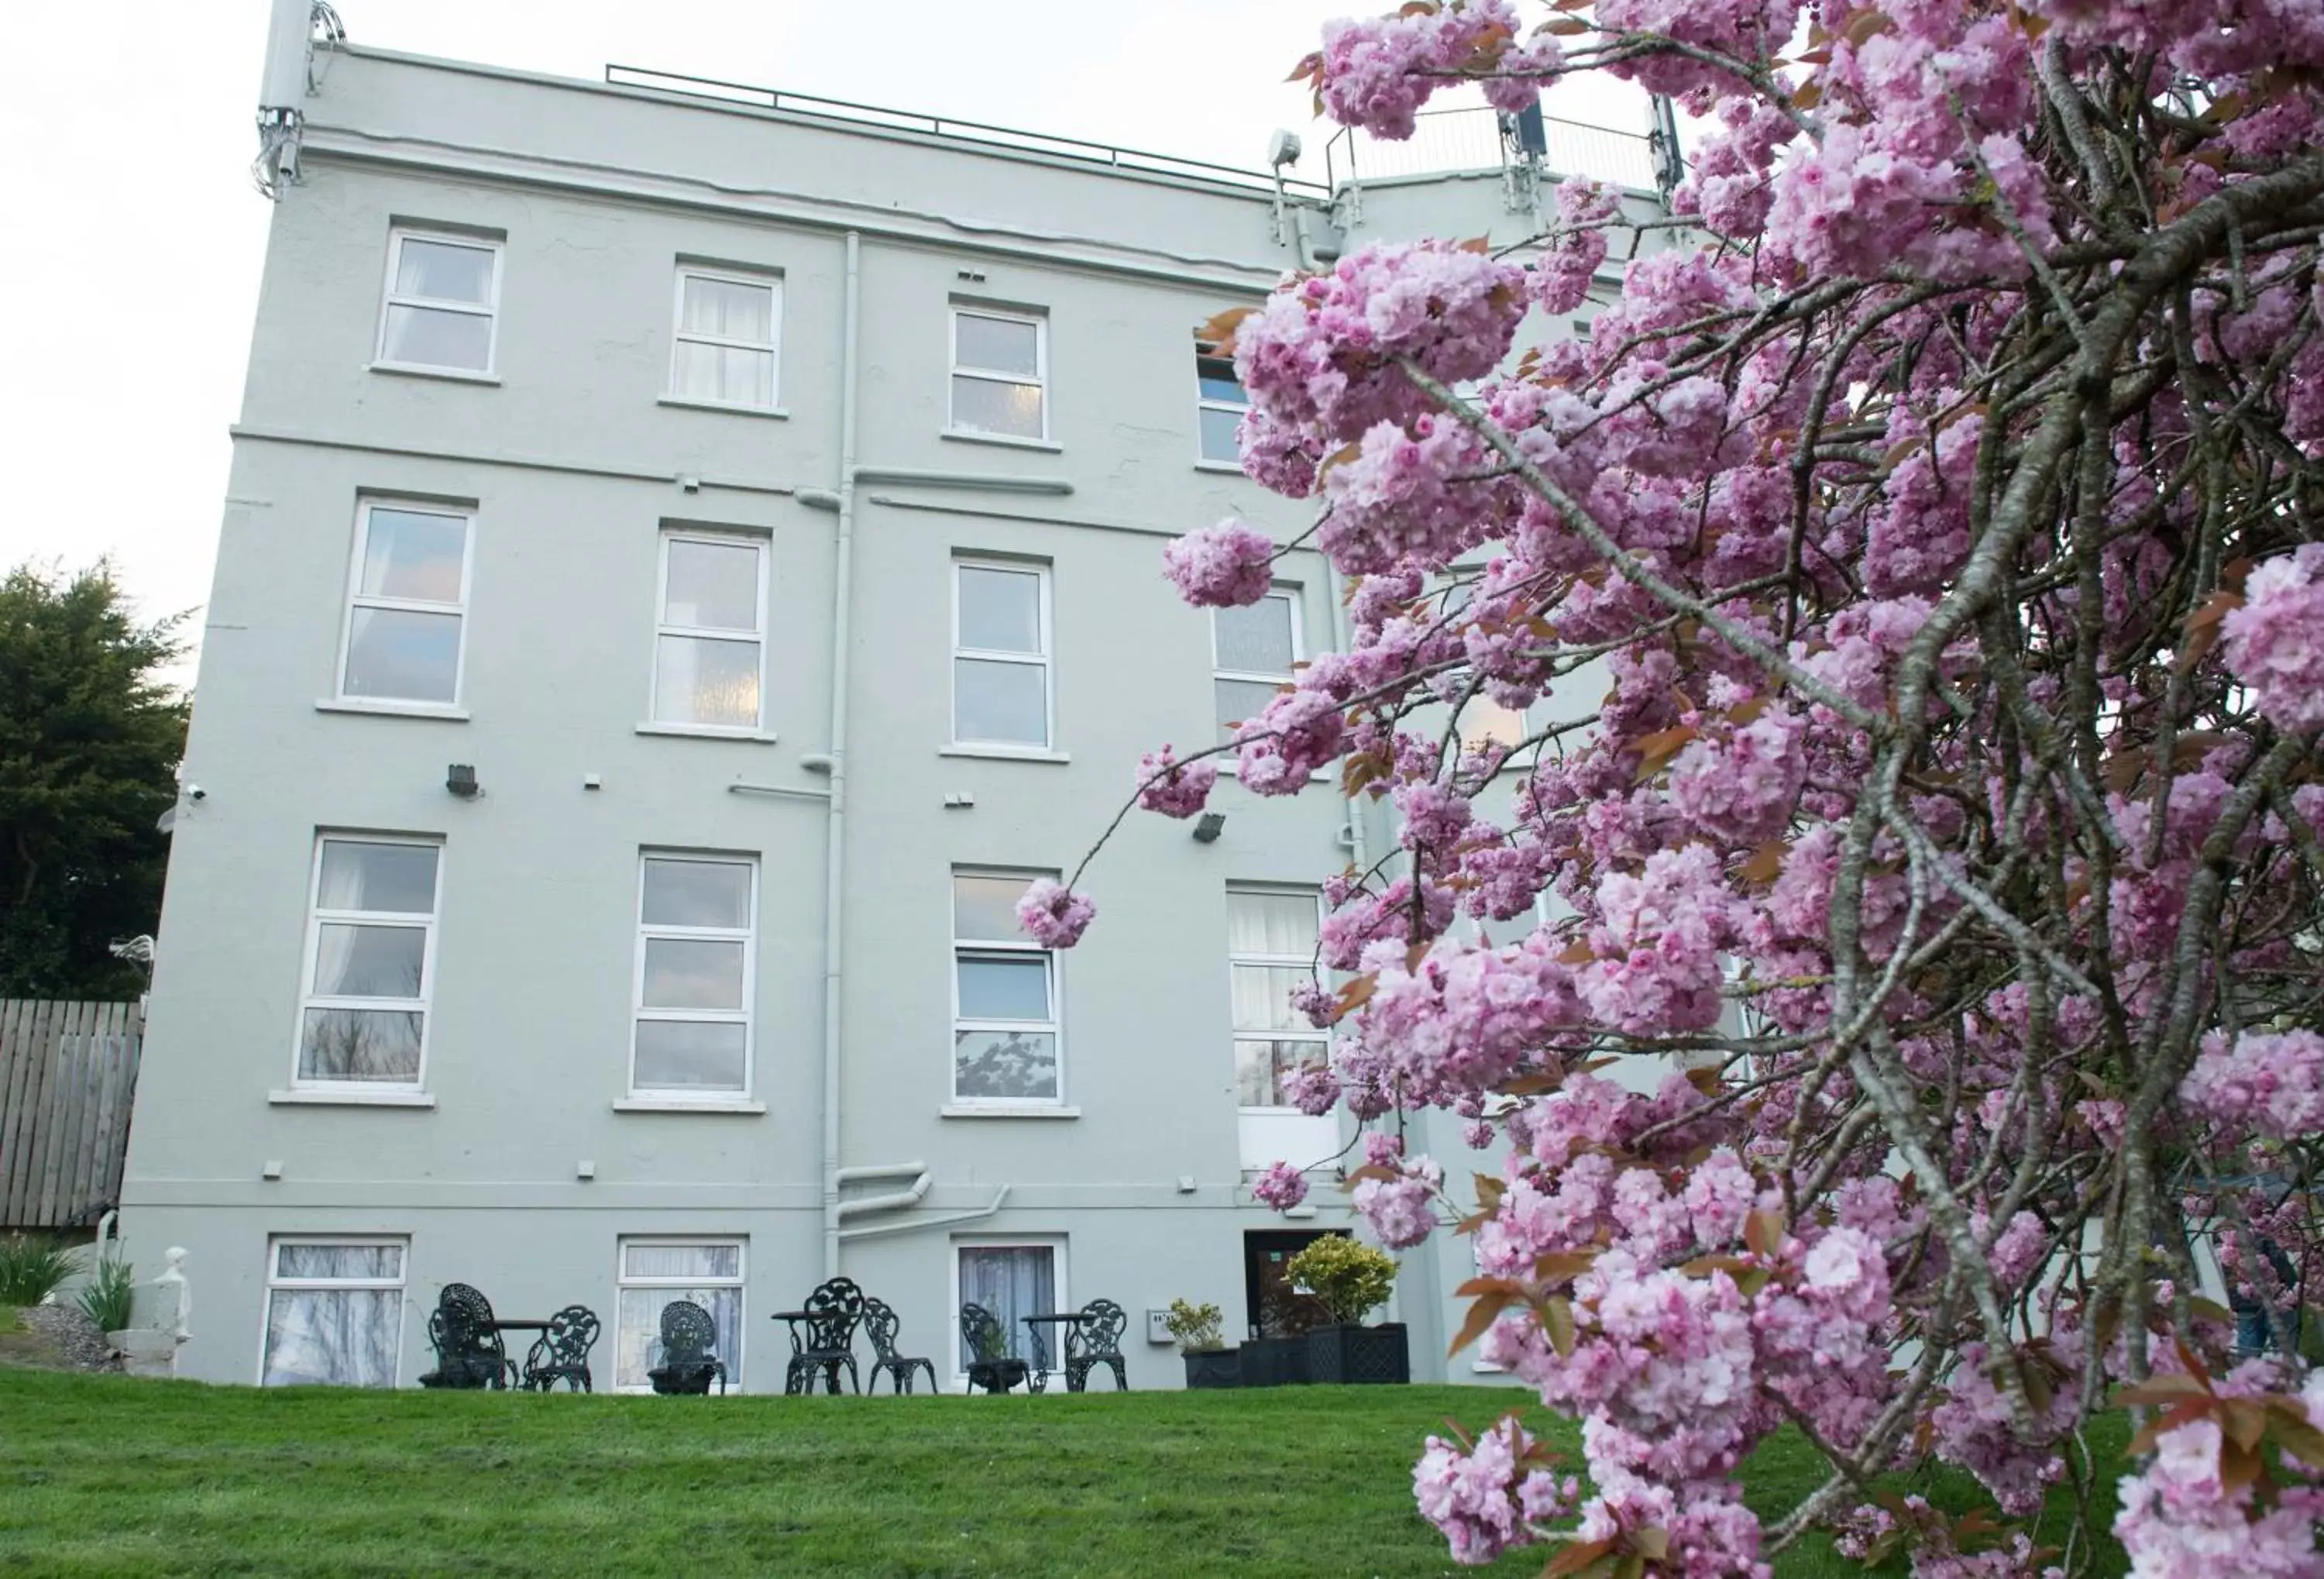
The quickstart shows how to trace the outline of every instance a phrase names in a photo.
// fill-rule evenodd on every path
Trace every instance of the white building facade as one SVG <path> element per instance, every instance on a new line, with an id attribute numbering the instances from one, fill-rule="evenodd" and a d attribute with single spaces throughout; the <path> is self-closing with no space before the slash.
<path id="1" fill-rule="evenodd" d="M 1070 871 L 1113 817 L 1142 750 L 1213 742 L 1341 629 L 1339 589 L 1320 557 L 1288 555 L 1274 597 L 1216 618 L 1182 605 L 1158 568 L 1169 537 L 1235 513 L 1289 541 L 1307 521 L 1234 466 L 1232 369 L 1203 357 L 1197 326 L 1340 249 L 1421 233 L 1524 237 L 1540 194 L 1524 162 L 1326 189 L 1116 151 L 675 81 L 589 84 L 329 44 L 309 51 L 281 29 L 269 80 L 305 80 L 268 135 L 277 201 L 202 654 L 123 1204 L 133 1254 L 187 1246 L 198 1312 L 180 1373 L 215 1380 L 408 1385 L 430 1365 L 425 1316 L 447 1281 L 481 1286 L 505 1316 L 585 1304 L 606 1317 L 596 1385 L 642 1387 L 661 1304 L 687 1296 L 711 1309 L 739 1389 L 780 1391 L 788 1344 L 772 1315 L 841 1272 L 898 1309 L 903 1346 L 957 1385 L 964 1298 L 1011 1316 L 1109 1297 L 1129 1309 L 1131 1386 L 1177 1386 L 1181 1367 L 1145 1319 L 1176 1297 L 1217 1302 L 1242 1334 L 1302 1237 L 1352 1226 L 1333 1176 L 1353 1131 L 1282 1106 L 1279 1076 L 1323 1046 L 1283 1004 L 1314 946 L 1317 882 L 1388 836 L 1330 792 L 1266 801 L 1221 782 L 1215 837 L 1140 814 L 1114 832 L 1087 882 L 1102 918 L 1068 957 L 1031 946 L 1009 914 L 1025 882 Z M 1392 1314 L 1410 1325 L 1416 1376 L 1440 1376 L 1458 1249 L 1411 1258 Z M 1287 1222 L 1251 1200 L 1250 1172 L 1281 1157 L 1319 1168 L 1313 1216 Z"/>

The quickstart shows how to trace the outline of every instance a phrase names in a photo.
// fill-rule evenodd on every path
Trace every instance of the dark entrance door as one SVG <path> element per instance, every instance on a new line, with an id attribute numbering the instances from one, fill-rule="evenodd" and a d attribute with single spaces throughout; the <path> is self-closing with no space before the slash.
<path id="1" fill-rule="evenodd" d="M 1328 1312 L 1317 1297 L 1296 1292 L 1284 1266 L 1290 1258 L 1316 1240 L 1329 1236 L 1347 1237 L 1345 1231 L 1259 1231 L 1245 1233 L 1246 1309 L 1250 1316 L 1250 1337 L 1261 1338 L 1293 1336 L 1330 1321 Z"/>

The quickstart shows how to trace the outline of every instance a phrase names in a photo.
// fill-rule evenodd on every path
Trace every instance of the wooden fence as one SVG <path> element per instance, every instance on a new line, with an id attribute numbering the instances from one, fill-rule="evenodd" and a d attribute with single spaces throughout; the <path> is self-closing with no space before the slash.
<path id="1" fill-rule="evenodd" d="M 0 999 L 0 1228 L 62 1229 L 94 1225 L 105 1212 L 117 1206 L 143 1033 L 143 1011 L 136 1003 Z"/>

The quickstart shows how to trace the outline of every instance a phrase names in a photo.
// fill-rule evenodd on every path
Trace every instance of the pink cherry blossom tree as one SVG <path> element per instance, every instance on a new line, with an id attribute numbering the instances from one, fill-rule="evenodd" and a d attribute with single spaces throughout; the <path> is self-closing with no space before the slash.
<path id="1" fill-rule="evenodd" d="M 1480 1271 L 1463 1336 L 1582 1426 L 1586 1477 L 1558 1480 L 1519 1426 L 1425 1445 L 1417 1501 L 1463 1563 L 1546 1541 L 1558 1574 L 1762 1575 L 1806 1528 L 1828 1525 L 1858 1552 L 1910 1547 L 1917 1574 L 2084 1574 L 2110 1528 L 2142 1575 L 2324 1574 L 2324 1381 L 2298 1361 L 2297 1313 L 2324 1296 L 2324 5 L 2300 0 L 1559 0 L 1522 16 L 1508 0 L 1417 0 L 1387 19 L 1334 24 L 1302 69 L 1333 117 L 1396 138 L 1438 88 L 1472 79 L 1505 111 L 1593 69 L 1634 81 L 1712 125 L 1664 220 L 1580 180 L 1559 191 L 1553 231 L 1502 251 L 1444 243 L 1362 247 L 1232 324 L 1248 473 L 1315 510 L 1313 540 L 1347 579 L 1352 642 L 1303 669 L 1231 745 L 1245 791 L 1296 794 L 1335 762 L 1342 794 L 1393 803 L 1397 848 L 1329 882 L 1320 978 L 1296 1002 L 1336 1033 L 1331 1067 L 1300 1078 L 1302 1104 L 1364 1120 L 1443 1107 L 1499 1159 L 1470 1187 L 1376 1133 L 1355 1196 L 1384 1242 L 1465 1233 Z M 1166 569 L 1199 605 L 1258 596 L 1274 546 L 1231 522 L 1173 546 Z M 1740 1501 L 1739 1466 L 1786 1424 L 1830 1462 L 1821 1490 L 1766 1523 Z M 1973 1473 L 1994 1506 L 1961 1522 L 1883 1483 L 1932 1457 Z M 1204 762 L 1165 751 L 1140 770 L 1142 802 L 1183 817 L 1213 790 Z M 1521 744 L 1465 745 L 1460 711 L 1481 699 L 1528 716 Z M 2091 1454 L 2082 1427 L 2119 1408 L 2138 1417 L 2127 1474 Z M 1528 314 L 1568 313 L 1618 270 L 1587 340 L 1526 334 Z M 1045 934 L 1070 943 L 1089 911 L 1062 891 L 1033 905 Z M 1614 1082 L 1603 1059 L 1661 1077 Z"/>

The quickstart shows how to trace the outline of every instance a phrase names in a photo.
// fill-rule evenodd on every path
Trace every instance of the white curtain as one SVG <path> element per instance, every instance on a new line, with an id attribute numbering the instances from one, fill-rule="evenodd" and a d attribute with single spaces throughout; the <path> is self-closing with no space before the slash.
<path id="1" fill-rule="evenodd" d="M 1029 1360 L 1032 1352 L 1021 1317 L 1056 1310 L 1055 1255 L 1049 1247 L 966 1247 L 959 1250 L 961 1297 L 964 1304 L 974 1303 L 991 1313 L 1003 1327 L 1009 1354 Z M 963 1370 L 975 1357 L 963 1339 Z M 1060 1363 L 1052 1344 L 1051 1366 Z"/>
<path id="2" fill-rule="evenodd" d="M 1237 956 L 1268 955 L 1304 958 L 1313 956 L 1316 942 L 1318 920 L 1316 898 L 1313 893 L 1240 891 L 1228 894 L 1229 951 Z"/>
<path id="3" fill-rule="evenodd" d="M 279 1288 L 272 1291 L 269 1306 L 263 1385 L 330 1384 L 374 1388 L 394 1387 L 402 1299 L 401 1290 L 388 1288 L 306 1289 Z"/>

